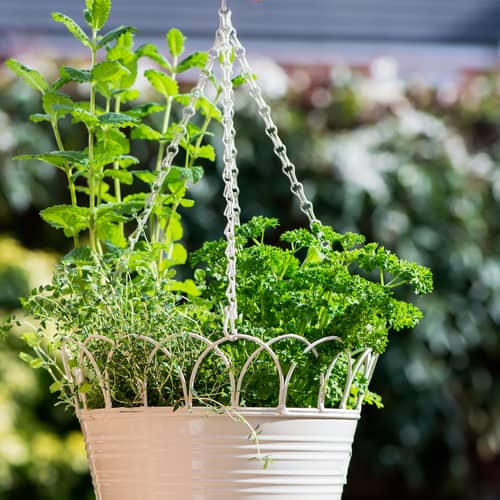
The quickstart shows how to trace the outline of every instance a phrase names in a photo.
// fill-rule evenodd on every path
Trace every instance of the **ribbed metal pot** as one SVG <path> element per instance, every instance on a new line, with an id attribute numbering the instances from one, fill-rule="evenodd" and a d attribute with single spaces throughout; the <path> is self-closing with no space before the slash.
<path id="1" fill-rule="evenodd" d="M 174 412 L 171 408 L 142 408 L 134 409 L 110 409 L 81 411 L 79 417 L 86 443 L 97 500 L 217 500 L 222 498 L 234 500 L 309 499 L 340 500 L 346 479 L 359 412 L 354 410 L 333 410 L 321 413 L 310 410 L 290 410 L 286 416 L 273 411 L 244 409 L 241 413 L 245 419 L 258 433 L 258 440 L 251 439 L 251 429 L 232 415 L 216 414 L 207 409 L 179 410 Z M 257 458 L 260 452 L 261 458 L 268 457 L 272 460 L 266 467 Z"/>

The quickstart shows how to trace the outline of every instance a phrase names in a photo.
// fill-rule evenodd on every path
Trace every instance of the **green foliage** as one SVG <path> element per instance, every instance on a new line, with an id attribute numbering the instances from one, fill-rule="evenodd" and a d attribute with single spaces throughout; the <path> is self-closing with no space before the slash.
<path id="1" fill-rule="evenodd" d="M 70 33 L 79 41 L 84 45 L 89 48 L 91 48 L 91 42 L 86 34 L 83 30 L 73 19 L 66 15 L 61 13 L 56 12 L 52 14 L 52 19 L 57 22 L 64 24 Z"/>
<path id="2" fill-rule="evenodd" d="M 156 70 L 150 69 L 152 70 L 146 70 L 145 75 L 146 77 L 157 92 L 158 92 L 163 96 L 167 98 L 176 96 L 179 91 L 177 82 L 169 76 Z"/>
<path id="3" fill-rule="evenodd" d="M 10 59 L 6 61 L 6 66 L 22 79 L 26 83 L 33 88 L 43 93 L 48 89 L 48 84 L 43 77 L 39 72 L 33 69 L 28 68 L 19 62 L 14 59 Z"/>
<path id="4" fill-rule="evenodd" d="M 138 30 L 131 26 L 121 26 L 114 29 L 105 34 L 99 41 L 97 47 L 98 49 L 102 48 L 119 39 L 122 35 L 134 33 Z"/>
<path id="5" fill-rule="evenodd" d="M 184 46 L 185 41 L 185 37 L 180 30 L 176 28 L 171 28 L 167 34 L 167 41 L 170 53 L 175 60 L 183 54 L 185 49 Z"/>
<path id="6" fill-rule="evenodd" d="M 299 390 L 292 381 L 290 405 L 300 407 L 312 407 L 316 406 L 319 377 L 337 353 L 346 351 L 359 352 L 369 348 L 380 354 L 386 350 L 389 331 L 414 327 L 422 317 L 417 306 L 395 299 L 393 289 L 408 283 L 417 293 L 429 293 L 432 288 L 432 276 L 427 268 L 398 258 L 390 252 L 374 244 L 362 245 L 363 237 L 352 234 L 340 235 L 327 226 L 320 228 L 330 248 L 324 248 L 312 233 L 304 229 L 285 232 L 280 238 L 290 246 L 286 248 L 265 244 L 265 230 L 277 228 L 277 219 L 255 217 L 238 229 L 237 293 L 239 317 L 238 332 L 259 337 L 266 341 L 283 334 L 298 334 L 313 342 L 327 336 L 337 336 L 341 341 L 323 349 L 315 367 L 307 368 L 308 361 L 302 360 L 300 382 L 305 385 Z M 192 261 L 198 268 L 195 274 L 203 299 L 217 308 L 224 302 L 227 285 L 226 272 L 225 241 L 208 242 L 193 254 Z M 258 377 L 262 384 L 269 384 L 269 394 L 277 395 L 277 385 L 274 364 L 269 360 L 260 364 Z M 338 369 L 337 377 L 332 377 L 329 404 L 333 406 L 339 402 L 345 383 L 345 371 Z M 258 388 L 250 387 L 252 398 L 246 393 L 246 400 L 257 407 L 269 405 Z M 296 347 L 286 343 L 278 353 L 285 361 L 300 355 Z M 236 346 L 231 352 L 243 361 L 248 354 L 244 348 L 241 354 Z M 370 272 L 377 269 L 379 281 L 369 280 Z M 380 400 L 372 394 L 368 400 L 375 404 Z M 222 329 L 222 324 L 215 323 L 215 331 Z"/>
<path id="7" fill-rule="evenodd" d="M 89 19 L 91 19 L 92 28 L 97 31 L 103 28 L 107 21 L 110 13 L 111 7 L 111 0 L 86 0 L 86 4 L 89 15 Z"/>

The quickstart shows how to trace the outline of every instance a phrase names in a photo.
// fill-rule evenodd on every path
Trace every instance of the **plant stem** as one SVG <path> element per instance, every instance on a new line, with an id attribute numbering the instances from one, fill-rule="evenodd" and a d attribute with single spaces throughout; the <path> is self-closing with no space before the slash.
<path id="1" fill-rule="evenodd" d="M 121 203 L 122 199 L 121 189 L 121 185 L 119 179 L 115 177 L 114 182 L 114 189 L 115 199 L 116 203 Z M 118 114 L 121 110 L 121 98 L 119 94 L 115 100 L 114 112 Z M 114 162 L 113 166 L 114 170 L 119 170 L 120 166 L 118 162 Z M 120 221 L 119 226 L 120 230 L 123 234 L 124 228 L 124 223 Z"/>
<path id="2" fill-rule="evenodd" d="M 89 232 L 90 246 L 93 251 L 97 251 L 96 224 L 96 209 L 95 176 L 96 172 L 93 164 L 94 158 L 94 132 L 93 128 L 89 128 L 88 137 L 88 148 L 89 170 L 88 178 L 89 192 L 89 215 L 90 219 L 89 224 Z M 92 33 L 92 69 L 96 64 L 96 48 L 97 30 L 94 29 Z M 90 113 L 94 115 L 95 113 L 95 83 L 92 81 L 90 92 Z"/>
<path id="3" fill-rule="evenodd" d="M 66 174 L 71 200 L 71 204 L 74 208 L 77 206 L 77 202 L 75 185 L 72 176 L 73 171 L 69 163 L 65 162 L 64 169 Z M 63 151 L 65 150 L 60 133 L 57 121 L 55 118 L 51 123 L 54 135 L 59 151 Z M 77 233 L 73 237 L 74 243 L 74 247 L 77 248 L 79 247 L 79 237 Z"/>
<path id="4" fill-rule="evenodd" d="M 162 125 L 161 134 L 164 135 L 167 133 L 170 121 L 170 117 L 172 108 L 173 99 L 170 95 L 167 99 L 165 112 L 163 117 L 163 121 Z M 166 141 L 160 141 L 160 143 L 156 161 L 155 170 L 158 171 L 160 170 L 162 162 L 166 147 Z"/>
<path id="5" fill-rule="evenodd" d="M 196 141 L 194 149 L 189 162 L 186 168 L 192 168 L 196 159 L 197 159 L 202 142 L 211 121 L 211 117 L 206 117 L 201 128 L 200 134 Z M 166 231 L 168 235 L 168 229 L 171 223 L 173 214 L 177 212 L 181 201 L 184 195 L 187 184 L 187 180 L 185 180 L 182 186 L 174 192 L 174 203 L 168 218 L 166 226 Z M 171 243 L 169 252 L 171 253 L 173 246 Z M 182 195 L 178 196 L 180 192 Z"/>

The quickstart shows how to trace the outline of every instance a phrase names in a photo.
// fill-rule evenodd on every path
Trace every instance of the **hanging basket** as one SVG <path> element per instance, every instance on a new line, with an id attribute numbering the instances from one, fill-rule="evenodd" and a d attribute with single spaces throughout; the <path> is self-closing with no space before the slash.
<path id="1" fill-rule="evenodd" d="M 216 62 L 220 62 L 222 75 L 224 174 L 226 209 L 227 305 L 224 311 L 224 326 L 220 340 L 210 340 L 197 333 L 187 334 L 203 346 L 202 353 L 187 373 L 177 373 L 183 401 L 182 408 L 149 407 L 147 397 L 147 370 L 142 381 L 143 399 L 142 406 L 130 409 L 113 407 L 106 367 L 122 347 L 107 337 L 97 335 L 88 338 L 80 346 L 77 368 L 71 367 L 63 351 L 63 360 L 67 375 L 79 388 L 90 375 L 99 382 L 104 402 L 104 409 L 88 409 L 85 393 L 77 390 L 77 413 L 85 438 L 94 486 L 98 500 L 149 500 L 284 499 L 319 499 L 340 500 L 347 475 L 352 446 L 364 394 L 352 390 L 357 376 L 369 383 L 378 357 L 369 349 L 354 353 L 337 348 L 335 356 L 318 378 L 317 408 L 299 409 L 287 408 L 287 394 L 297 366 L 294 362 L 281 363 L 276 349 L 281 341 L 299 343 L 303 354 L 316 358 L 322 344 L 341 341 L 336 337 L 326 337 L 312 343 L 297 333 L 283 335 L 266 342 L 256 337 L 240 334 L 237 329 L 236 270 L 237 263 L 235 229 L 239 222 L 238 193 L 232 80 L 234 64 L 239 63 L 259 112 L 291 188 L 318 239 L 322 243 L 321 227 L 296 175 L 258 85 L 255 81 L 243 47 L 231 22 L 231 14 L 223 2 L 215 44 L 177 128 L 136 229 L 129 239 L 131 249 L 137 243 L 148 222 L 153 206 L 177 154 L 198 100 L 202 97 Z M 273 408 L 247 408 L 241 399 L 242 386 L 249 369 L 263 354 L 272 360 L 277 378 L 277 406 Z M 210 408 L 196 406 L 195 389 L 200 370 L 208 356 L 217 356 L 225 368 L 231 403 Z M 345 368 L 345 377 L 336 410 L 325 404 L 328 383 L 341 357 Z M 241 341 L 254 346 L 246 362 L 237 370 L 222 345 Z M 158 356 L 171 357 L 166 346 L 148 337 L 136 337 L 146 346 L 145 354 L 150 366 Z M 93 355 L 93 341 L 109 343 L 109 353 L 106 360 L 98 362 Z"/>
<path id="2" fill-rule="evenodd" d="M 234 414 L 217 414 L 201 408 L 174 411 L 170 408 L 141 408 L 128 410 L 116 408 L 111 410 L 93 410 L 80 412 L 80 421 L 85 437 L 97 499 L 103 500 L 189 500 L 193 499 L 218 500 L 222 498 L 262 500 L 267 499 L 340 499 L 346 478 L 359 411 L 353 410 L 334 410 L 324 413 L 307 410 L 291 412 L 285 415 L 266 409 L 241 411 L 240 416 L 246 420 L 246 425 Z M 253 439 L 248 425 L 260 431 Z"/>

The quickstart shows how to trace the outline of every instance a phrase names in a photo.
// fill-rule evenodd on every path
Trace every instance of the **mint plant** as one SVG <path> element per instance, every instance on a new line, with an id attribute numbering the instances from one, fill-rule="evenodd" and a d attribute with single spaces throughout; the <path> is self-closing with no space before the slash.
<path id="1" fill-rule="evenodd" d="M 127 222 L 132 221 L 143 206 L 148 192 L 139 192 L 123 197 L 123 187 L 138 184 L 151 185 L 159 168 L 167 145 L 177 124 L 171 119 L 174 105 L 181 106 L 185 99 L 180 93 L 176 75 L 195 67 L 203 67 L 208 55 L 198 52 L 182 59 L 184 51 L 184 36 L 178 29 L 171 29 L 167 35 L 167 43 L 170 53 L 170 59 L 162 55 L 154 45 L 148 43 L 134 50 L 134 27 L 122 26 L 102 34 L 110 12 L 110 0 L 87 0 L 84 15 L 90 33 L 86 33 L 74 20 L 61 13 L 54 13 L 52 17 L 57 22 L 64 24 L 68 31 L 90 51 L 90 67 L 84 69 L 65 66 L 60 69 L 60 78 L 50 85 L 40 73 L 12 59 L 6 64 L 29 85 L 41 92 L 44 113 L 31 116 L 34 122 L 47 122 L 52 129 L 58 149 L 44 154 L 18 156 L 19 160 L 38 160 L 51 164 L 66 174 L 71 204 L 49 207 L 41 212 L 42 218 L 51 225 L 64 231 L 66 236 L 73 238 L 75 248 L 81 247 L 81 233 L 86 233 L 91 251 L 103 254 L 105 243 L 124 248 L 127 244 L 124 227 Z M 161 271 L 165 272 L 171 263 L 185 260 L 185 253 L 178 242 L 182 235 L 178 208 L 190 206 L 194 203 L 185 197 L 188 183 L 197 181 L 203 176 L 203 169 L 195 164 L 199 159 L 213 161 L 215 155 L 212 146 L 202 143 L 212 119 L 219 119 L 219 112 L 205 98 L 198 106 L 204 118 L 202 126 L 191 125 L 190 134 L 182 145 L 185 151 L 184 165 L 172 168 L 163 192 L 157 201 L 154 220 L 150 226 L 149 242 L 158 254 L 168 256 L 170 260 Z M 139 93 L 134 87 L 137 76 L 138 59 L 147 57 L 159 65 L 162 70 L 150 69 L 144 73 L 152 86 L 160 95 L 163 102 L 134 105 Z M 67 150 L 59 129 L 59 122 L 68 117 L 85 127 L 88 138 L 86 147 L 79 151 Z M 132 139 L 155 141 L 157 145 L 157 159 L 153 170 L 131 169 L 139 164 L 139 160 L 130 154 Z M 87 101 L 74 101 L 69 93 L 62 92 L 74 83 L 85 84 L 90 95 Z M 157 113 L 162 113 L 162 130 L 156 130 L 145 122 L 148 117 Z"/>
<path id="2" fill-rule="evenodd" d="M 156 337 L 184 324 L 187 317 L 177 305 L 182 296 L 198 293 L 192 280 L 175 281 L 175 266 L 186 263 L 187 253 L 180 240 L 183 234 L 180 211 L 195 204 L 187 195 L 188 186 L 202 179 L 204 167 L 215 159 L 214 148 L 205 141 L 211 121 L 221 120 L 217 106 L 202 98 L 197 104 L 199 119 L 191 123 L 181 145 L 182 165 L 172 166 L 157 198 L 147 230 L 135 248 L 130 248 L 127 238 L 130 229 L 149 197 L 151 185 L 158 174 L 164 154 L 178 124 L 176 117 L 188 97 L 180 92 L 177 75 L 205 64 L 208 54 L 200 52 L 185 56 L 185 36 L 176 28 L 166 34 L 167 56 L 152 43 L 134 48 L 135 27 L 123 26 L 109 30 L 105 29 L 111 9 L 111 0 L 87 0 L 84 15 L 87 26 L 83 27 L 63 13 L 53 13 L 53 19 L 64 26 L 89 52 L 89 66 L 82 68 L 62 66 L 57 80 L 49 83 L 39 72 L 14 59 L 7 60 L 7 66 L 26 83 L 41 94 L 43 111 L 30 117 L 32 121 L 51 128 L 57 149 L 43 154 L 17 156 L 20 161 L 36 160 L 53 166 L 62 172 L 67 180 L 69 203 L 46 208 L 40 213 L 43 219 L 73 241 L 73 248 L 64 258 L 55 273 L 52 282 L 35 290 L 24 302 L 25 310 L 41 323 L 37 331 L 24 336 L 36 356 L 24 353 L 23 358 L 34 367 L 47 369 L 54 379 L 52 390 L 60 392 L 63 400 L 72 404 L 72 393 L 85 390 L 92 401 L 92 389 L 72 387 L 64 375 L 58 353 L 63 344 L 75 360 L 79 344 L 93 332 L 115 339 L 125 338 L 131 327 L 135 334 Z M 139 58 L 148 58 L 159 69 L 147 69 L 145 75 L 158 97 L 158 102 L 139 102 L 139 92 L 135 87 Z M 82 150 L 69 150 L 60 131 L 61 120 L 71 120 L 75 126 L 85 128 L 87 140 Z M 153 165 L 141 165 L 139 159 L 131 154 L 132 141 L 146 140 L 156 144 L 157 156 Z M 124 389 L 116 390 L 116 401 L 132 404 L 138 400 Z M 88 99 L 81 101 L 71 96 L 75 84 L 84 85 L 88 92 Z M 119 387 L 126 387 L 119 365 L 115 363 L 115 378 Z M 156 129 L 150 120 L 160 114 L 161 127 Z M 137 359 L 127 359 L 129 369 L 136 366 Z"/>

